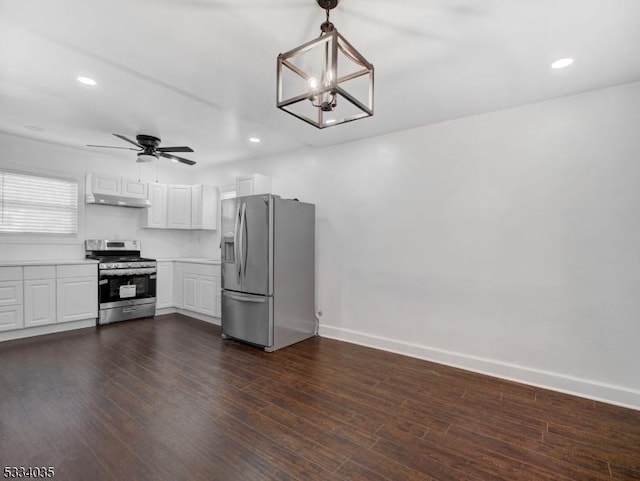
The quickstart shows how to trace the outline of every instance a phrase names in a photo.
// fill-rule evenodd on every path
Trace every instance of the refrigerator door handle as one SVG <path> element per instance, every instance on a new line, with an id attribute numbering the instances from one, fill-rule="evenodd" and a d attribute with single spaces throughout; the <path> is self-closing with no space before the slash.
<path id="1" fill-rule="evenodd" d="M 238 294 L 233 294 L 227 291 L 223 291 L 223 295 L 231 299 L 244 302 L 265 303 L 267 299 L 266 297 L 245 296 Z"/>
<path id="2" fill-rule="evenodd" d="M 248 224 L 246 220 L 246 203 L 244 203 L 243 206 L 244 207 L 243 212 L 243 221 L 242 223 L 244 227 L 242 234 L 243 238 L 243 251 L 247 251 L 243 259 L 242 265 L 243 273 L 243 279 L 247 278 L 246 277 L 247 262 L 247 258 L 249 250 L 248 243 L 249 237 L 248 228 Z M 242 250 L 241 253 L 242 256 Z"/>
<path id="3" fill-rule="evenodd" d="M 241 280 L 240 278 L 241 274 L 241 254 L 241 250 L 240 246 L 241 238 L 241 206 L 239 203 L 236 217 L 235 228 L 234 250 L 235 260 L 237 269 L 238 281 L 239 283 Z M 238 228 L 240 224 L 240 231 Z"/>

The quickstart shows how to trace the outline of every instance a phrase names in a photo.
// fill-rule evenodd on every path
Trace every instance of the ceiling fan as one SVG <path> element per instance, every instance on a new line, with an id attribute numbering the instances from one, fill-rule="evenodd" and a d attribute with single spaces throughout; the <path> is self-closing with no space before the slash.
<path id="1" fill-rule="evenodd" d="M 96 145 L 87 144 L 87 146 L 92 147 L 107 148 L 122 149 L 138 151 L 137 157 L 137 162 L 148 162 L 156 160 L 160 157 L 167 158 L 171 160 L 189 165 L 195 165 L 197 162 L 167 153 L 169 152 L 195 152 L 189 147 L 184 146 L 164 147 L 160 147 L 161 139 L 154 136 L 140 134 L 136 136 L 136 142 L 123 135 L 114 133 L 113 135 L 139 148 Z"/>

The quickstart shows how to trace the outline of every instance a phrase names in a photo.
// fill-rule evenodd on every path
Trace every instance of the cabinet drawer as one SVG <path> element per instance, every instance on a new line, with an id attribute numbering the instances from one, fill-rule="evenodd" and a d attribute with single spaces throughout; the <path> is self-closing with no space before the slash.
<path id="1" fill-rule="evenodd" d="M 70 265 L 57 265 L 57 278 L 70 278 L 93 277 L 97 277 L 97 264 L 74 264 Z"/>
<path id="2" fill-rule="evenodd" d="M 23 271 L 21 266 L 16 266 L 12 267 L 0 267 L 0 281 L 4 281 L 21 280 L 23 279 Z"/>
<path id="3" fill-rule="evenodd" d="M 23 305 L 23 281 L 4 281 L 0 283 L 0 306 Z"/>
<path id="4" fill-rule="evenodd" d="M 12 307 L 0 307 L 0 331 L 6 331 L 16 329 L 20 329 L 24 327 L 23 316 L 23 306 L 14 306 Z"/>
<path id="5" fill-rule="evenodd" d="M 220 266 L 205 264 L 183 263 L 184 267 L 184 274 L 201 275 L 215 277 L 220 277 Z"/>
<path id="6" fill-rule="evenodd" d="M 56 270 L 54 265 L 48 265 L 44 266 L 24 266 L 24 279 L 27 280 L 52 279 L 56 277 Z"/>

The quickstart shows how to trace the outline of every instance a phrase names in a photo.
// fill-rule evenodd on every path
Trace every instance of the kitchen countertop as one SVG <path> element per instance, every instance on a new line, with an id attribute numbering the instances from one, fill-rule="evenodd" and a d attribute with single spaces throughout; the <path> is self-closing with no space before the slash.
<path id="1" fill-rule="evenodd" d="M 192 263 L 214 265 L 220 265 L 222 261 L 218 259 L 202 258 L 158 258 L 156 262 L 171 262 L 171 261 L 175 262 Z"/>
<path id="2" fill-rule="evenodd" d="M 14 261 L 0 260 L 0 267 L 28 266 L 53 265 L 87 264 L 96 264 L 99 262 L 97 260 L 87 259 L 75 259 L 71 260 L 67 259 L 62 259 L 60 260 L 18 260 Z"/>

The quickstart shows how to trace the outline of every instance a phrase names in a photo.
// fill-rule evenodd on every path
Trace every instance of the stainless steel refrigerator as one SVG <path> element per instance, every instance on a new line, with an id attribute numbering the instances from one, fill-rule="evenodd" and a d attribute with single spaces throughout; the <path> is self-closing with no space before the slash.
<path id="1" fill-rule="evenodd" d="M 244 341 L 262 347 L 267 351 L 273 351 L 314 336 L 316 332 L 315 303 L 315 205 L 307 203 L 284 199 L 272 194 L 265 194 L 222 200 L 221 240 L 222 278 L 222 337 Z"/>

